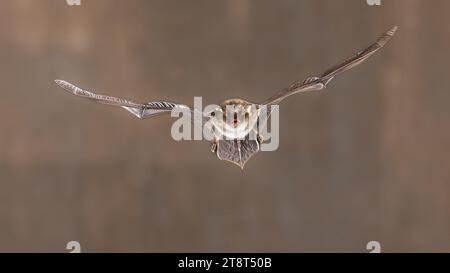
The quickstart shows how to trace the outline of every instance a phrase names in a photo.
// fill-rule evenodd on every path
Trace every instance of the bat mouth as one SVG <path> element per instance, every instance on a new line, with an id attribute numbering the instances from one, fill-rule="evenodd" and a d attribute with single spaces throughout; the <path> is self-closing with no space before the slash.
<path id="1" fill-rule="evenodd" d="M 236 127 L 238 126 L 239 122 L 237 113 L 234 113 L 234 117 L 232 123 L 233 126 Z"/>
<path id="2" fill-rule="evenodd" d="M 249 113 L 245 113 L 245 116 L 243 118 L 239 118 L 237 113 L 234 113 L 233 120 L 232 119 L 232 124 L 231 124 L 234 128 L 239 127 L 237 126 L 244 123 L 248 123 L 249 119 Z"/>
<path id="3" fill-rule="evenodd" d="M 228 120 L 229 125 L 230 125 L 234 128 L 236 128 L 240 123 L 238 118 L 238 114 L 237 113 L 233 113 L 233 120 L 232 118 L 229 122 Z M 227 122 L 225 115 L 224 117 L 224 122 Z"/>

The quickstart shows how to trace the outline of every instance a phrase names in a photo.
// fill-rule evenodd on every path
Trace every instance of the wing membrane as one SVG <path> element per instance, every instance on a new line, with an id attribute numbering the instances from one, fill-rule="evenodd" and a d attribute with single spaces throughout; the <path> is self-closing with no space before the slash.
<path id="1" fill-rule="evenodd" d="M 94 101 L 99 103 L 116 106 L 119 106 L 125 109 L 137 117 L 142 119 L 151 117 L 166 113 L 169 113 L 176 108 L 180 110 L 192 111 L 189 107 L 184 105 L 171 102 L 163 101 L 151 102 L 143 104 L 144 103 L 137 103 L 126 99 L 103 95 L 82 89 L 66 81 L 60 80 L 54 81 L 62 88 L 72 94 L 76 96 L 86 98 Z"/>
<path id="2" fill-rule="evenodd" d="M 382 48 L 391 40 L 398 28 L 396 25 L 395 27 L 386 32 L 371 45 L 345 61 L 329 69 L 319 77 L 311 77 L 302 82 L 296 82 L 287 88 L 282 90 L 264 102 L 263 104 L 270 105 L 278 104 L 280 102 L 284 99 L 292 95 L 303 92 L 314 91 L 324 89 L 333 78 L 346 71 L 360 64 Z"/>

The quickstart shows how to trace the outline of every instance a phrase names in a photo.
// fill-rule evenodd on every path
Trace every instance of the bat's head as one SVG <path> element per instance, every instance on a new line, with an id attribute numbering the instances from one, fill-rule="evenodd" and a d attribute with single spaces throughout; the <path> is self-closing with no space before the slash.
<path id="1" fill-rule="evenodd" d="M 256 127 L 259 110 L 259 105 L 257 105 L 241 99 L 232 99 L 224 102 L 210 114 L 213 124 L 221 136 L 225 136 L 229 139 L 238 139 L 243 138 L 250 133 L 251 130 Z"/>
<path id="2" fill-rule="evenodd" d="M 244 100 L 238 99 L 232 99 L 226 101 L 222 103 L 221 108 L 223 115 L 223 119 L 232 127 L 236 128 L 242 125 L 245 125 L 249 123 L 251 117 L 257 109 L 255 104 L 252 104 Z"/>

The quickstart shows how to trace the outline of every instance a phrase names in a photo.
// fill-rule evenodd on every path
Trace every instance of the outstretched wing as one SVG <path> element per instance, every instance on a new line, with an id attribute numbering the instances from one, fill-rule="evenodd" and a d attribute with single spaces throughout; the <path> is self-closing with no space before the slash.
<path id="1" fill-rule="evenodd" d="M 136 103 L 125 99 L 109 96 L 97 94 L 89 91 L 84 90 L 68 82 L 61 80 L 55 80 L 56 83 L 65 90 L 74 95 L 92 100 L 99 103 L 116 106 L 119 106 L 125 109 L 137 117 L 142 119 L 151 117 L 166 113 L 169 113 L 176 108 L 182 111 L 193 111 L 187 106 L 171 102 L 162 101 L 156 102 L 151 102 L 143 104 L 141 103 Z"/>
<path id="2" fill-rule="evenodd" d="M 360 64 L 386 45 L 394 35 L 398 28 L 396 25 L 395 27 L 385 33 L 377 39 L 377 41 L 365 49 L 361 51 L 352 57 L 326 71 L 322 76 L 308 78 L 304 81 L 295 83 L 283 90 L 264 102 L 265 105 L 273 105 L 277 104 L 286 98 L 297 93 L 324 89 L 330 81 L 335 77 L 340 74 Z"/>

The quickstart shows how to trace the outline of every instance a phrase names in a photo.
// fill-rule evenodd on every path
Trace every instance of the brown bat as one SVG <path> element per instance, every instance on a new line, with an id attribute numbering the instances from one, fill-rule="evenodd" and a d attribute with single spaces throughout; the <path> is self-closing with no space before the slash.
<path id="1" fill-rule="evenodd" d="M 136 103 L 129 100 L 97 94 L 79 88 L 63 80 L 55 80 L 60 87 L 77 96 L 87 98 L 100 103 L 122 107 L 141 119 L 152 117 L 170 112 L 176 109 L 189 112 L 202 121 L 210 124 L 214 137 L 211 148 L 219 159 L 231 162 L 242 168 L 253 155 L 260 151 L 260 146 L 263 140 L 257 125 L 260 117 L 264 110 L 270 115 L 272 106 L 276 105 L 289 96 L 299 93 L 324 89 L 336 76 L 360 64 L 386 45 L 395 34 L 397 26 L 386 32 L 371 45 L 345 61 L 329 69 L 319 77 L 310 77 L 303 81 L 297 82 L 282 90 L 270 98 L 261 103 L 254 103 L 241 99 L 232 99 L 226 101 L 214 111 L 207 113 L 201 112 L 186 105 L 164 101 L 158 101 L 146 103 Z M 257 137 L 249 137 L 253 134 Z"/>

